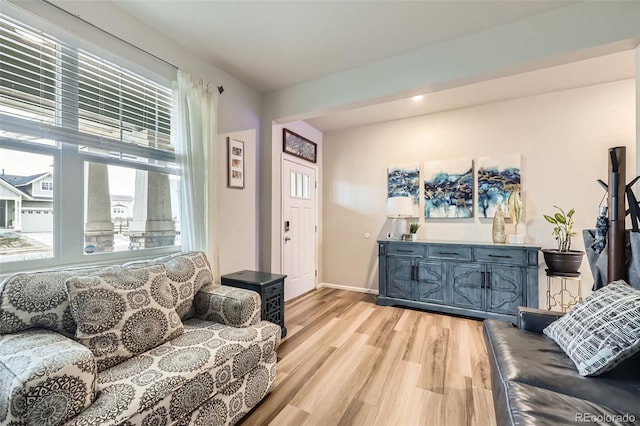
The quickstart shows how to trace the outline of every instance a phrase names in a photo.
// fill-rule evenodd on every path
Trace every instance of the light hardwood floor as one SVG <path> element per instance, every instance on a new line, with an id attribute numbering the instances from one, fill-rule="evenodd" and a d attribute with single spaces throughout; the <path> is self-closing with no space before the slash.
<path id="1" fill-rule="evenodd" d="M 241 425 L 400 425 L 404 426 L 419 425 L 477 425 L 488 426 L 495 425 L 487 354 L 482 335 L 482 322 L 401 308 L 376 306 L 374 295 L 322 288 L 286 304 L 285 317 L 288 335 L 278 348 L 277 381 L 273 392 L 243 421 Z"/>

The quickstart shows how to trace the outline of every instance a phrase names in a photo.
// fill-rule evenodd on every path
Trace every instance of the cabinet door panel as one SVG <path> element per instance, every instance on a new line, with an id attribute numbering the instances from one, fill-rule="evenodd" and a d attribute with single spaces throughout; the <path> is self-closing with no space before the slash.
<path id="1" fill-rule="evenodd" d="M 450 280 L 451 304 L 455 306 L 476 309 L 483 309 L 483 290 L 482 286 L 483 278 L 483 265 L 451 262 L 449 273 Z"/>
<path id="2" fill-rule="evenodd" d="M 413 300 L 412 289 L 412 260 L 413 259 L 389 256 L 387 259 L 387 271 L 388 275 L 387 280 L 387 296 L 390 297 Z"/>
<path id="3" fill-rule="evenodd" d="M 418 261 L 417 264 L 418 271 L 417 292 L 417 298 L 419 301 L 440 303 L 445 303 L 445 264 L 442 262 L 430 262 Z"/>
<path id="4" fill-rule="evenodd" d="M 517 306 L 522 305 L 523 301 L 524 272 L 523 268 L 517 267 L 489 265 L 487 269 L 490 273 L 489 279 L 490 285 L 489 291 L 488 310 L 494 312 L 515 315 L 517 314 Z"/>

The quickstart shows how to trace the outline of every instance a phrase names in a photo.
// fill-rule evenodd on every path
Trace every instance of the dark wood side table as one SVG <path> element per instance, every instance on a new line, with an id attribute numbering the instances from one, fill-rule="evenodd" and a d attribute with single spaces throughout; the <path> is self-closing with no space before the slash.
<path id="1" fill-rule="evenodd" d="M 284 280 L 287 275 L 283 275 L 247 270 L 237 272 L 221 276 L 221 283 L 224 285 L 255 291 L 260 294 L 262 307 L 261 312 L 261 318 L 281 326 L 281 337 L 285 337 L 287 333 L 284 318 Z"/>

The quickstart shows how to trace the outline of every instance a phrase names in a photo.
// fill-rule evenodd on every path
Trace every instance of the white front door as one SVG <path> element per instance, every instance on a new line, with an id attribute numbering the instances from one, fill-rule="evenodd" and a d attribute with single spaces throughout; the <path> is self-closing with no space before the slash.
<path id="1" fill-rule="evenodd" d="M 283 186 L 282 190 L 283 200 L 282 246 L 283 274 L 287 275 L 285 282 L 285 301 L 296 297 L 315 288 L 316 284 L 316 172 L 314 168 L 298 164 L 288 160 L 283 160 Z"/>

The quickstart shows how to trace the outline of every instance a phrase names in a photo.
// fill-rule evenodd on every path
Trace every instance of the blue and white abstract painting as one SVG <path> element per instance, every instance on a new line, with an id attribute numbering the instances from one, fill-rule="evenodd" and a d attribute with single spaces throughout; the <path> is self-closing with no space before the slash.
<path id="1" fill-rule="evenodd" d="M 419 172 L 419 165 L 398 165 L 389 166 L 388 171 L 388 198 L 403 196 L 410 196 L 413 200 L 415 217 L 418 217 L 419 206 L 420 181 Z"/>
<path id="2" fill-rule="evenodd" d="M 481 217 L 490 218 L 494 216 L 498 205 L 502 205 L 503 210 L 507 215 L 506 206 L 508 197 L 513 188 L 518 187 L 521 183 L 521 155 L 506 155 L 508 156 L 490 157 L 484 157 L 478 158 L 478 207 Z"/>
<path id="3" fill-rule="evenodd" d="M 424 197 L 425 203 L 424 208 L 425 218 L 473 218 L 473 159 L 468 159 L 424 162 Z"/>

